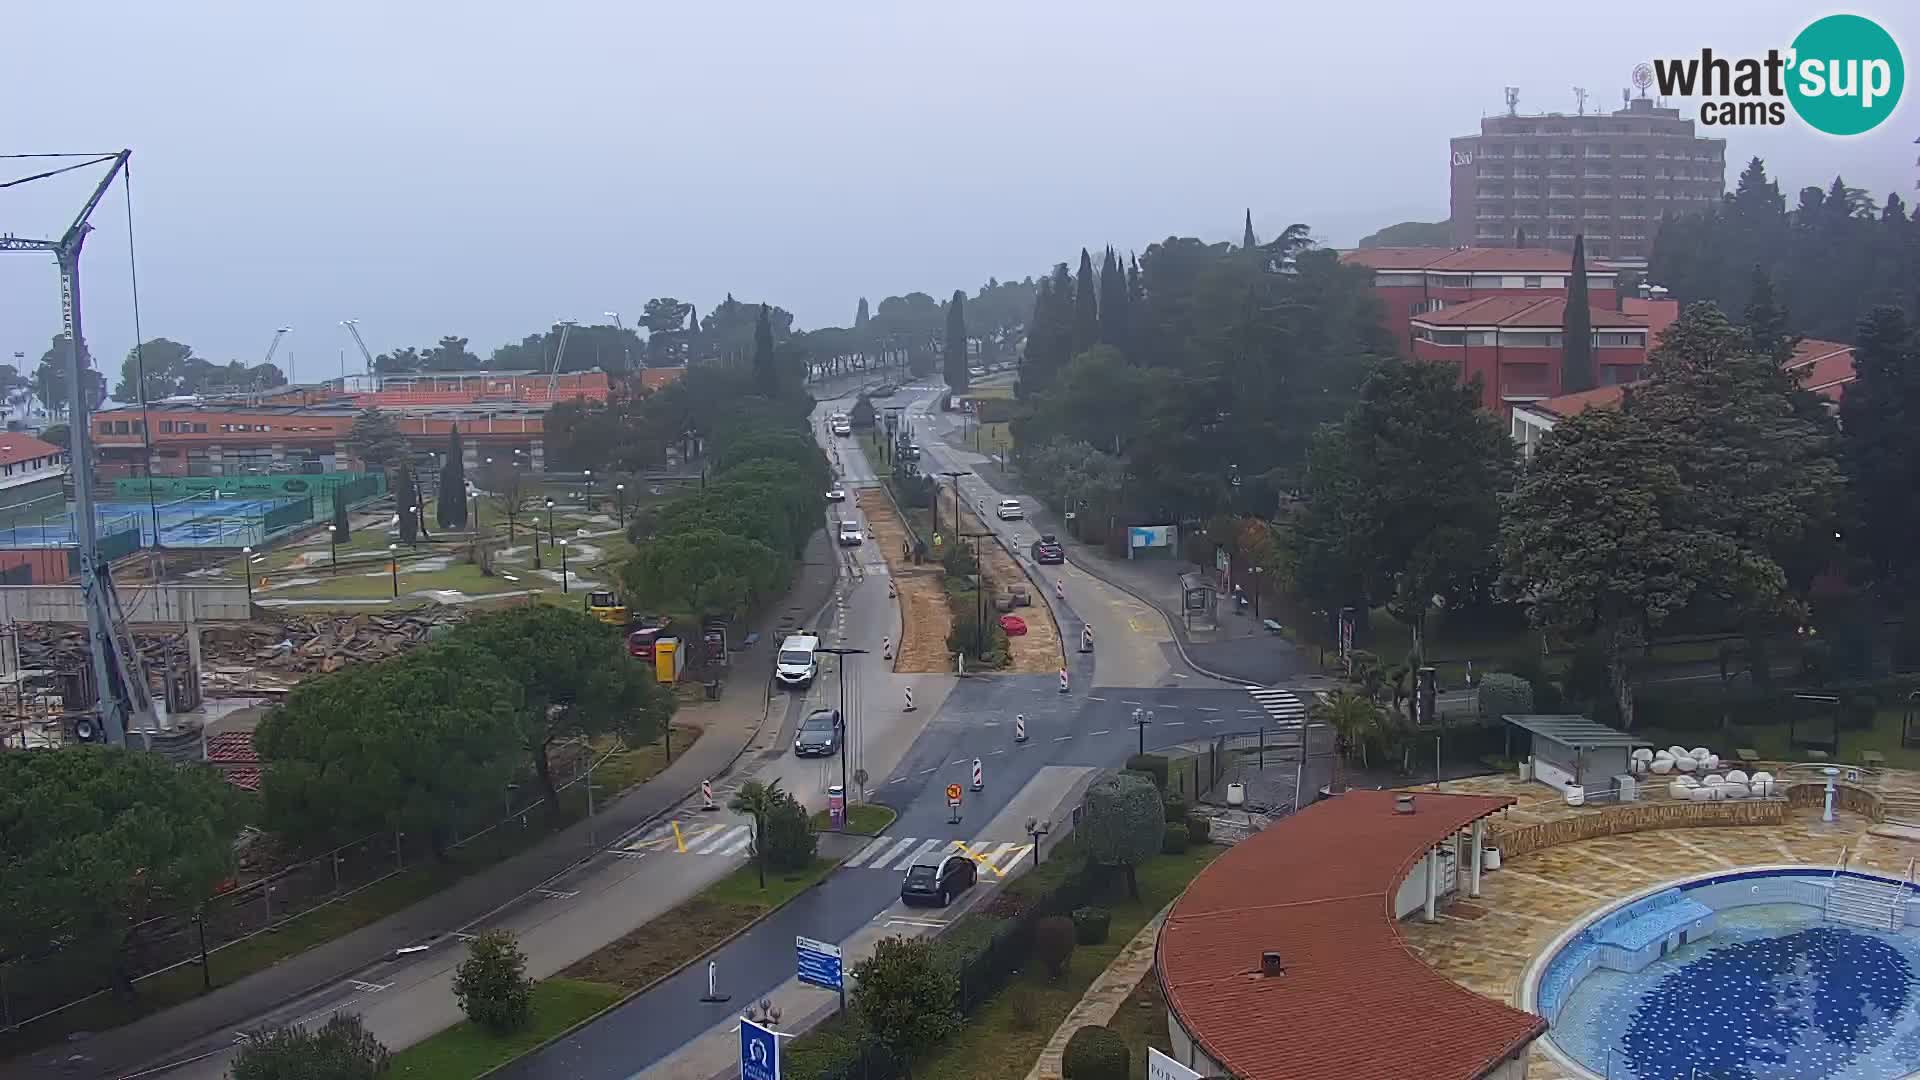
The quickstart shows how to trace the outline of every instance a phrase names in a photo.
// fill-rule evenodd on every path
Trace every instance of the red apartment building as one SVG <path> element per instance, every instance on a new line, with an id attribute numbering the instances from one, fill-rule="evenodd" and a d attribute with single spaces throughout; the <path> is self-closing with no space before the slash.
<path id="1" fill-rule="evenodd" d="M 1413 357 L 1411 324 L 1413 317 L 1487 297 L 1564 298 L 1571 269 L 1570 255 L 1544 248 L 1367 248 L 1341 252 L 1344 263 L 1367 267 L 1373 271 L 1375 292 L 1382 300 L 1387 325 L 1405 357 Z M 1616 307 L 1614 270 L 1593 265 L 1590 259 L 1587 273 L 1590 305 L 1610 309 Z"/>
<path id="2" fill-rule="evenodd" d="M 1563 391 L 1565 297 L 1490 296 L 1433 311 L 1411 319 L 1414 359 L 1454 365 L 1463 380 L 1478 377 L 1482 385 L 1482 407 L 1503 412 L 1514 404 L 1554 397 Z M 1641 377 L 1649 348 L 1649 331 L 1645 318 L 1600 308 L 1590 308 L 1592 353 L 1599 386 L 1631 384 Z"/>

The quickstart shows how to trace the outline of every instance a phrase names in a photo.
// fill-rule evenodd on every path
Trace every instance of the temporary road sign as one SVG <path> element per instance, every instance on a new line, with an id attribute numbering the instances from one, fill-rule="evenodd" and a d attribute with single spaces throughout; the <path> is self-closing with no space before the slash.
<path id="1" fill-rule="evenodd" d="M 797 962 L 797 977 L 801 982 L 833 990 L 843 990 L 842 950 L 836 945 L 802 936 L 796 936 Z"/>
<path id="2" fill-rule="evenodd" d="M 974 791 L 981 791 L 984 786 L 982 759 L 977 758 L 972 761 L 971 776 L 971 785 Z"/>
<path id="3" fill-rule="evenodd" d="M 962 796 L 962 789 L 959 784 L 955 783 L 947 785 L 946 794 L 949 802 L 958 802 Z"/>
<path id="4" fill-rule="evenodd" d="M 743 1017 L 740 1021 L 740 1080 L 781 1080 L 780 1051 L 776 1032 Z"/>

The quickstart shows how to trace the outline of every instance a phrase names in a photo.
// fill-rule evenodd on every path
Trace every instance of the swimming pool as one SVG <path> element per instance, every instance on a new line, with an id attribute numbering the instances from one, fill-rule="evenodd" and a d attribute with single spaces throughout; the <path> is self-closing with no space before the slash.
<path id="1" fill-rule="evenodd" d="M 1522 1005 L 1548 1019 L 1547 1050 L 1564 1064 L 1610 1080 L 1891 1080 L 1916 1074 L 1920 1062 L 1920 903 L 1908 904 L 1913 885 L 1849 871 L 1836 879 L 1831 867 L 1769 867 L 1707 875 L 1643 891 L 1604 910 L 1561 936 L 1529 967 Z M 1827 904 L 1838 882 L 1836 905 L 1849 905 L 1851 895 L 1880 897 L 1887 905 L 1855 918 L 1882 918 L 1899 929 L 1877 929 L 1828 918 Z"/>

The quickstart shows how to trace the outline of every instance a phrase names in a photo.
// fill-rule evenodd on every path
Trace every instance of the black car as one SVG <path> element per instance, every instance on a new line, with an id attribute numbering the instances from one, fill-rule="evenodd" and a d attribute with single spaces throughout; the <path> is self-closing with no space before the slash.
<path id="1" fill-rule="evenodd" d="M 973 886 L 977 879 L 977 868 L 972 858 L 956 853 L 947 856 L 936 864 L 916 864 L 908 870 L 901 886 L 901 901 L 909 906 L 925 903 L 946 907 L 955 896 Z"/>
<path id="2" fill-rule="evenodd" d="M 843 718 L 837 709 L 824 708 L 813 711 L 802 721 L 795 738 L 793 752 L 796 757 L 817 756 L 832 756 L 839 751 L 844 733 Z"/>
<path id="3" fill-rule="evenodd" d="M 1054 534 L 1045 534 L 1035 541 L 1031 550 L 1033 559 L 1039 564 L 1059 564 L 1065 561 L 1064 549 Z"/>

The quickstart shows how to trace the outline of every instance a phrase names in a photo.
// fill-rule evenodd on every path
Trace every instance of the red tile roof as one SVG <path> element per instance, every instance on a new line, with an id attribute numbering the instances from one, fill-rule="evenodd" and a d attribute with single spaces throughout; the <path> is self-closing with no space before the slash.
<path id="1" fill-rule="evenodd" d="M 252 733 L 248 731 L 218 733 L 205 739 L 206 760 L 211 763 L 222 764 L 255 764 L 260 760 L 254 746 Z"/>
<path id="2" fill-rule="evenodd" d="M 1564 272 L 1571 268 L 1571 253 L 1542 248 L 1468 248 L 1366 248 L 1340 251 L 1341 261 L 1378 270 L 1401 271 L 1418 271 L 1545 273 Z M 1613 272 L 1599 267 L 1589 258 L 1588 264 L 1590 271 L 1607 275 Z"/>
<path id="3" fill-rule="evenodd" d="M 1844 394 L 1844 385 L 1856 379 L 1852 346 L 1819 339 L 1802 339 L 1784 366 L 1801 374 L 1801 385 L 1806 389 L 1833 399 L 1840 399 Z"/>
<path id="4" fill-rule="evenodd" d="M 1679 304 L 1675 300 L 1628 297 L 1622 300 L 1622 311 L 1643 318 L 1650 331 L 1650 337 L 1656 344 L 1660 334 L 1679 317 Z"/>
<path id="5" fill-rule="evenodd" d="M 1392 909 L 1399 885 L 1426 851 L 1464 827 L 1515 802 L 1513 798 L 1417 793 L 1414 814 L 1394 813 L 1395 791 L 1351 791 L 1276 823 L 1217 859 L 1196 878 L 1171 910 L 1157 945 L 1157 967 L 1168 1006 L 1209 1057 L 1242 1080 L 1385 1080 L 1407 1076 L 1432 1080 L 1470 1080 L 1484 1076 L 1546 1031 L 1546 1020 L 1479 995 L 1429 969 L 1402 941 Z M 1279 951 L 1285 972 L 1274 978 L 1259 974 L 1263 951 Z"/>
<path id="6" fill-rule="evenodd" d="M 1494 295 L 1411 317 L 1411 324 L 1439 327 L 1494 326 L 1506 328 L 1561 328 L 1564 324 L 1566 301 L 1562 296 Z M 1641 317 L 1603 309 L 1589 308 L 1590 325 L 1595 328 L 1646 328 L 1646 323 Z"/>
<path id="7" fill-rule="evenodd" d="M 55 445 L 30 435 L 19 433 L 0 433 L 0 465 L 12 465 L 37 458 L 64 455 L 66 451 Z"/>
<path id="8" fill-rule="evenodd" d="M 1547 413 L 1559 419 L 1565 419 L 1579 414 L 1590 408 L 1615 409 L 1623 399 L 1626 385 L 1606 386 L 1526 403 L 1524 407 L 1535 412 Z"/>

